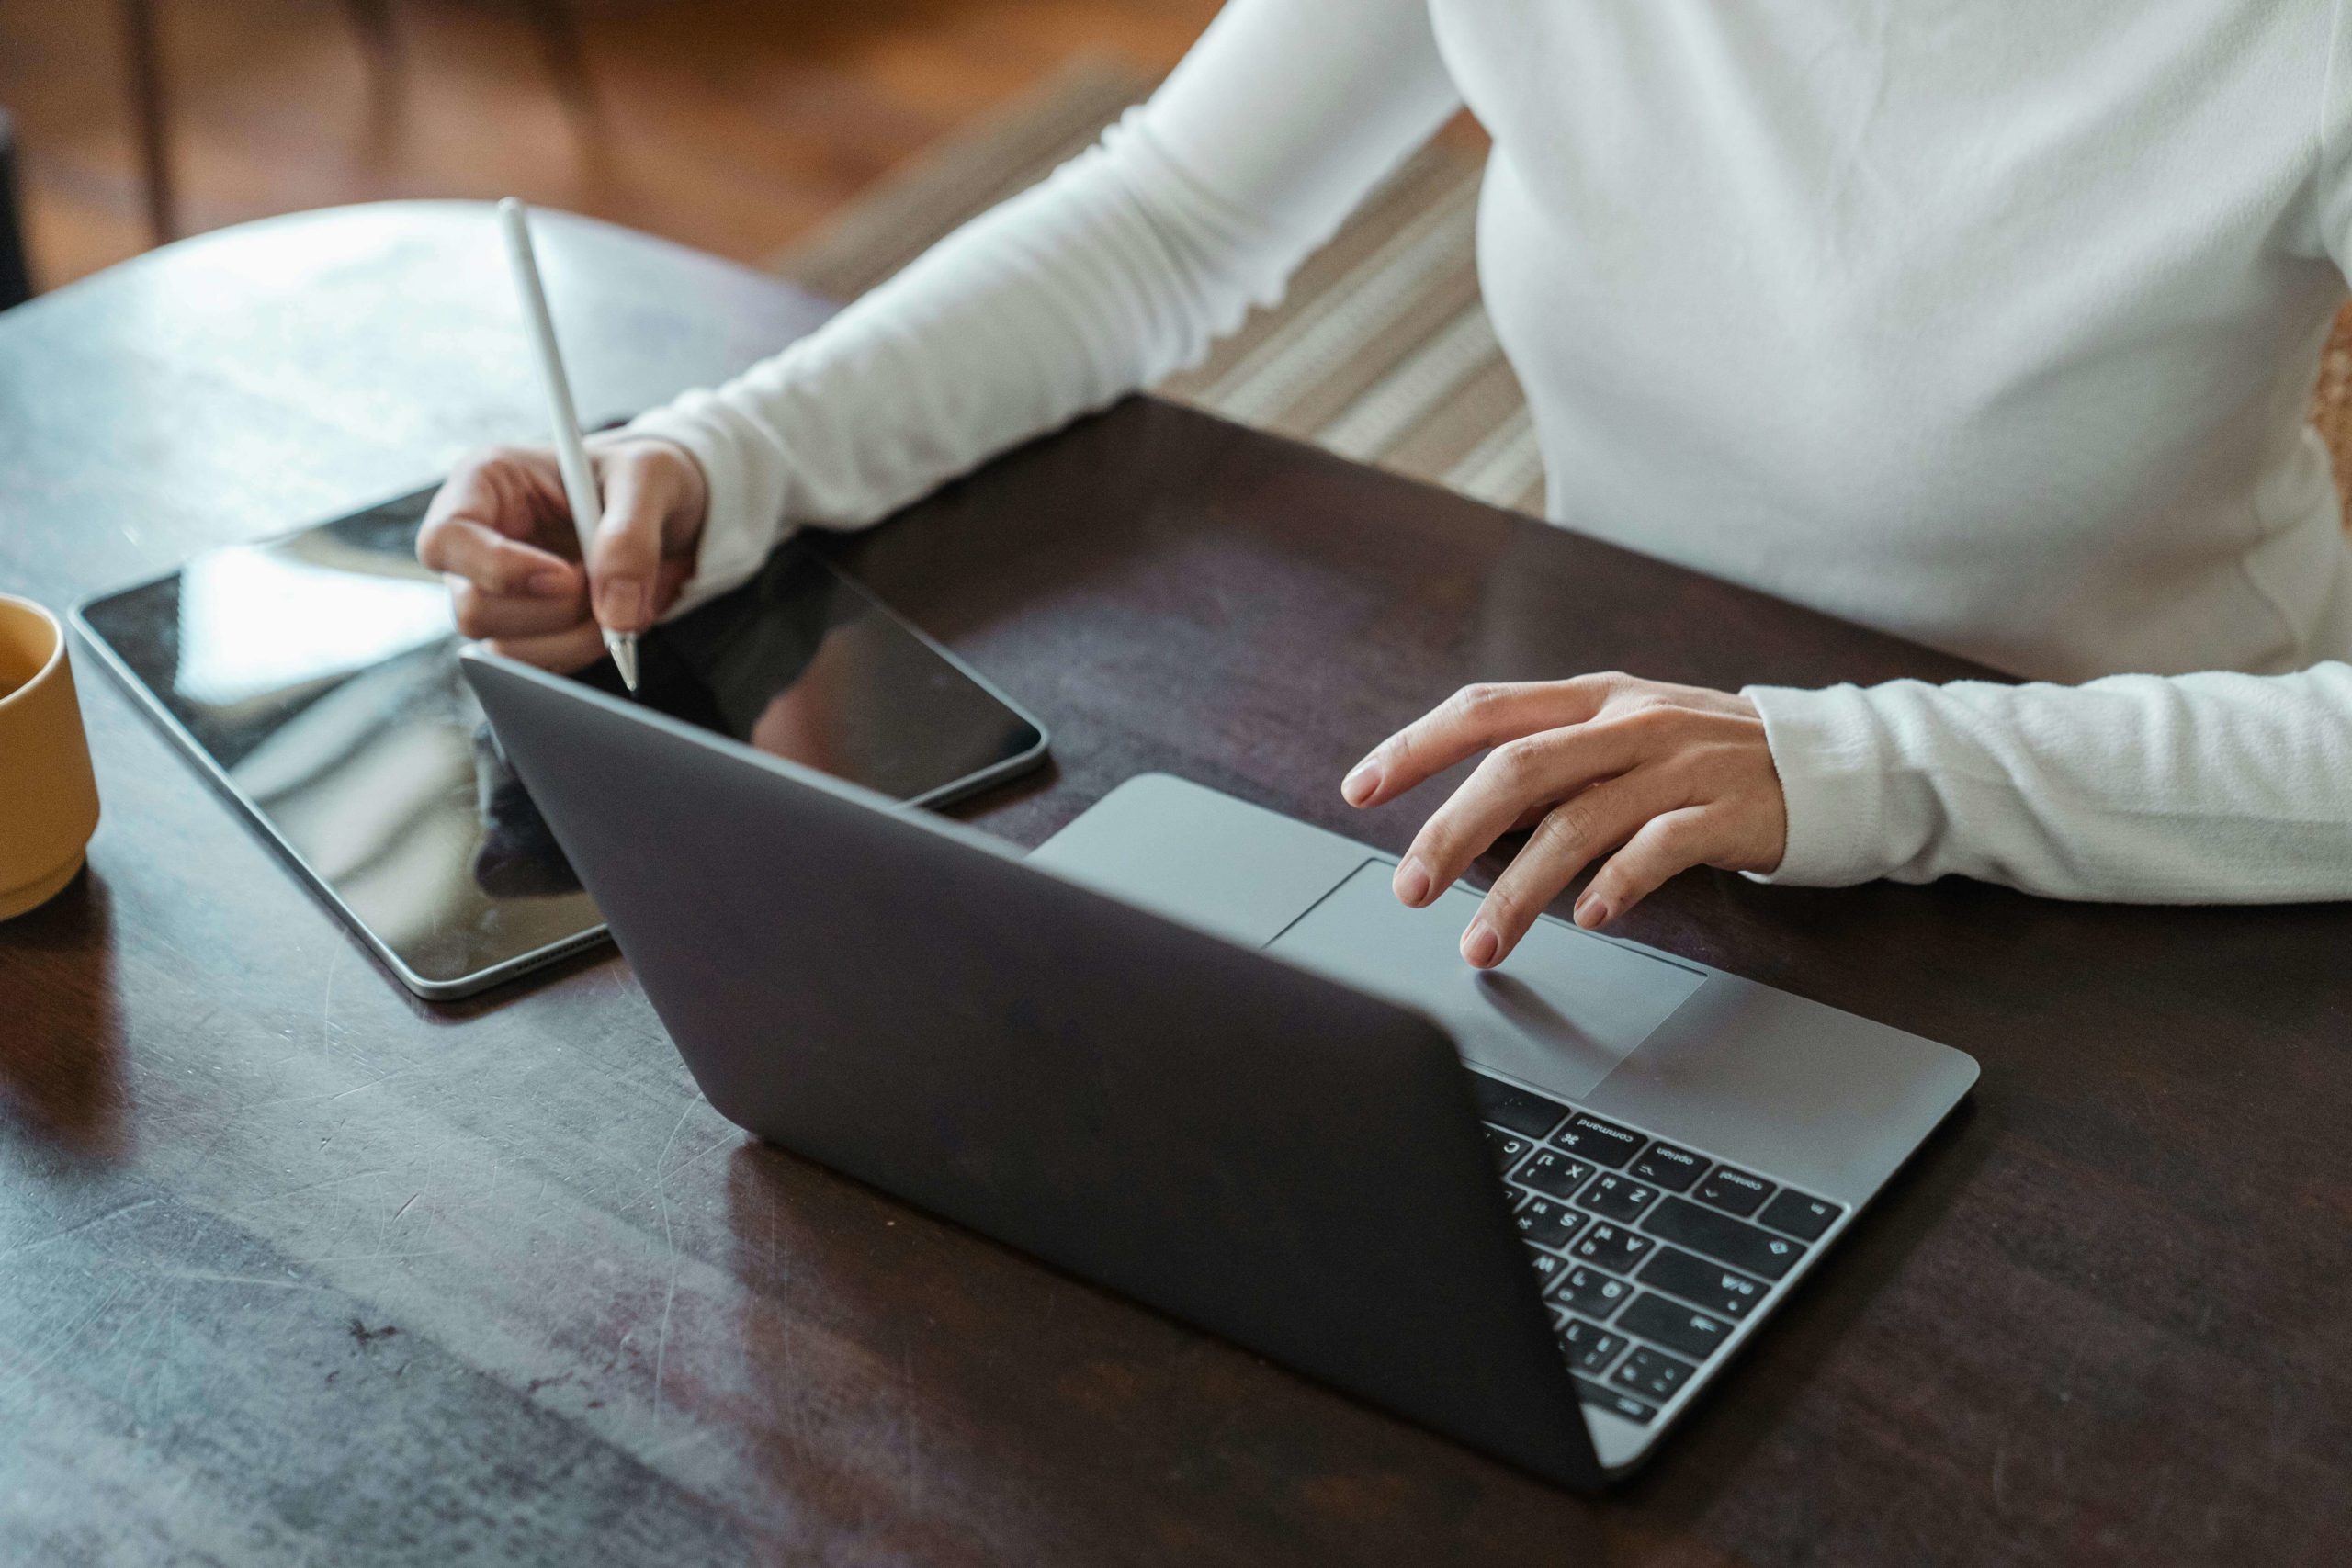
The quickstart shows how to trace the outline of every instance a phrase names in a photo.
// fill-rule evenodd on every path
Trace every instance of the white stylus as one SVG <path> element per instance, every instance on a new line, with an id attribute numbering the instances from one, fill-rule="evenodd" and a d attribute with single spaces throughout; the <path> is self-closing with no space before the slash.
<path id="1" fill-rule="evenodd" d="M 579 538 L 583 568 L 601 524 L 601 500 L 584 445 L 533 250 L 525 206 L 514 197 L 501 199 L 497 210 L 527 331 L 535 351 L 548 401 L 558 465 Z M 604 629 L 603 639 L 627 689 L 633 694 L 639 686 L 636 634 Z"/>

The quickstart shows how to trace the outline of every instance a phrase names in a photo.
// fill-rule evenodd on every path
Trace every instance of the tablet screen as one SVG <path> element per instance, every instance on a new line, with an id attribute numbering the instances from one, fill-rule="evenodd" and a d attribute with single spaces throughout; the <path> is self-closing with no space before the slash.
<path id="1" fill-rule="evenodd" d="M 413 553 L 429 491 L 279 539 L 210 552 L 167 577 L 89 603 L 80 615 L 104 652 L 355 922 L 427 994 L 452 995 L 594 930 L 602 921 L 502 755 L 459 672 L 446 588 Z M 967 669 L 811 553 L 787 544 L 750 583 L 642 637 L 639 700 L 666 713 L 907 802 L 936 803 L 1043 757 L 1042 730 Z M 617 673 L 603 660 L 575 678 L 618 694 Z"/>

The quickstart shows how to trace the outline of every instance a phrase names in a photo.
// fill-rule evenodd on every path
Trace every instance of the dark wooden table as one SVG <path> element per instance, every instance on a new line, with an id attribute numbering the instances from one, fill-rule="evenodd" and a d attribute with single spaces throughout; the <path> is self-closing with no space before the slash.
<path id="1" fill-rule="evenodd" d="M 1984 1064 L 1979 1092 L 1643 1479 L 1600 1501 L 1566 1495 L 741 1136 L 700 1101 L 625 966 L 607 953 L 459 1008 L 420 1005 L 388 980 L 85 658 L 79 665 L 107 811 L 85 878 L 45 912 L 0 928 L 0 1561 L 35 1562 L 1806 1563 L 2343 1562 L 2352 1555 L 2352 911 L 2144 911 L 2048 904 L 1972 885 L 1806 893 L 1686 875 L 1632 918 L 1638 938 L 1953 1043 Z M 842 550 L 860 574 L 1044 715 L 1057 737 L 1054 770 L 973 806 L 988 829 L 1034 843 L 1133 772 L 1160 767 L 1398 848 L 1435 791 L 1361 819 L 1339 803 L 1335 781 L 1368 742 L 1463 681 L 1609 668 L 1722 684 L 1951 674 L 1952 661 L 1527 521 L 1164 405 L 1139 400 L 1020 452 Z M 532 434 L 537 415 L 484 212 L 435 204 L 271 221 L 169 249 L 0 317 L 0 584 L 54 603 L 427 480 L 467 444 Z M 752 359 L 820 319 L 821 307 L 753 274 L 619 231 L 565 222 L 542 242 L 587 411 L 620 412 Z"/>

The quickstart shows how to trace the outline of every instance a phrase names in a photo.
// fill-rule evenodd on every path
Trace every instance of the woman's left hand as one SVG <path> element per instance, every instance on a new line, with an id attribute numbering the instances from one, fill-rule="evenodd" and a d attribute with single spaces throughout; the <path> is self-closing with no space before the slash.
<path id="1" fill-rule="evenodd" d="M 1470 685 L 1374 750 L 1345 777 L 1341 795 L 1359 808 L 1380 805 L 1479 750 L 1492 749 L 1467 781 L 1428 819 L 1395 874 L 1394 891 L 1410 908 L 1429 905 L 1507 831 L 1533 829 L 1495 884 L 1461 940 L 1464 959 L 1482 969 L 1500 963 L 1554 897 L 1589 863 L 1614 848 L 1573 908 L 1577 925 L 1596 930 L 1624 912 L 1676 873 L 1699 864 L 1768 874 L 1780 863 L 1786 845 L 1786 806 L 1759 714 L 1742 695 L 1606 673 L 1548 682 Z"/>

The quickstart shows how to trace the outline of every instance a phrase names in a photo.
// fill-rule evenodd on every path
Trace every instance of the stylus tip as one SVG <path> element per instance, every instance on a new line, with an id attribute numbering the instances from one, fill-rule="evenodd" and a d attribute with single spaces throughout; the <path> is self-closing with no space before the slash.
<path id="1" fill-rule="evenodd" d="M 607 648 L 627 691 L 633 695 L 639 689 L 639 667 L 637 639 L 634 634 L 607 632 L 605 639 Z"/>

